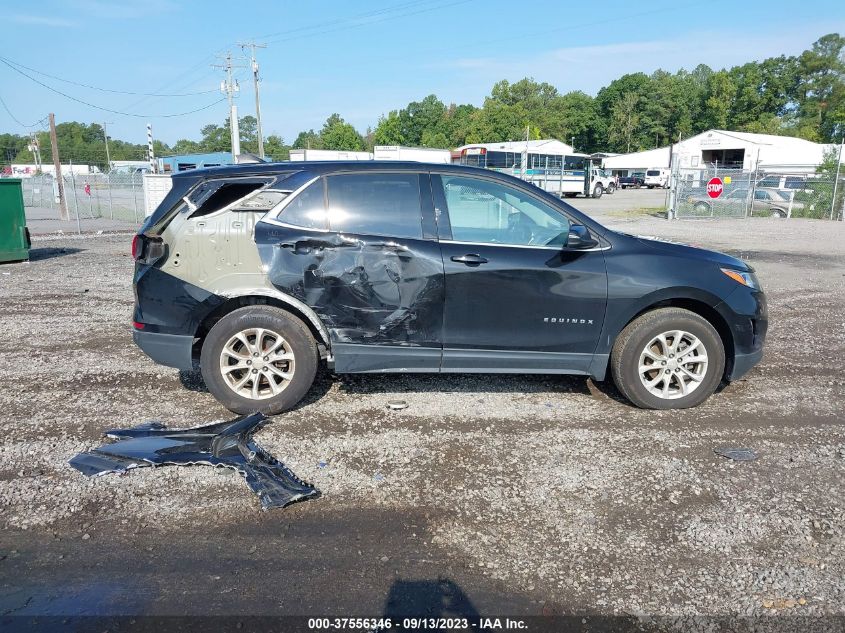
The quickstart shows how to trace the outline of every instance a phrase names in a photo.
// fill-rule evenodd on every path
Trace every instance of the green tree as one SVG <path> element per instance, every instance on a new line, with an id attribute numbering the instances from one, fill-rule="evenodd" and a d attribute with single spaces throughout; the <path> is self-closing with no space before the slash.
<path id="1" fill-rule="evenodd" d="M 728 72 L 723 70 L 712 74 L 708 82 L 706 93 L 704 119 L 707 128 L 722 129 L 729 129 L 731 106 L 736 95 L 737 89 Z"/>
<path id="2" fill-rule="evenodd" d="M 446 107 L 435 95 L 431 94 L 418 102 L 412 102 L 398 114 L 401 124 L 401 134 L 404 143 L 413 146 L 421 145 L 423 132 L 427 130 L 436 131 L 443 131 L 442 126 L 446 111 Z"/>
<path id="3" fill-rule="evenodd" d="M 811 122 L 817 131 L 818 139 L 827 142 L 834 142 L 845 133 L 845 119 L 841 116 L 845 108 L 845 58 L 842 53 L 845 48 L 845 37 L 839 34 L 828 34 L 816 41 L 809 50 L 803 52 L 798 58 L 798 74 L 800 78 L 798 85 L 798 105 L 800 117 L 806 122 Z"/>
<path id="4" fill-rule="evenodd" d="M 630 152 L 640 121 L 640 116 L 637 109 L 640 100 L 640 96 L 632 91 L 623 94 L 619 100 L 615 101 L 612 108 L 610 124 L 608 130 L 608 139 L 612 147 L 623 148 L 625 152 Z"/>
<path id="5" fill-rule="evenodd" d="M 401 145 L 406 144 L 402 131 L 403 124 L 398 110 L 394 110 L 389 112 L 387 116 L 381 116 L 374 132 L 374 145 Z"/>
<path id="6" fill-rule="evenodd" d="M 323 148 L 322 140 L 319 134 L 312 129 L 300 132 L 293 144 L 292 149 L 319 149 Z"/>
<path id="7" fill-rule="evenodd" d="M 274 161 L 282 161 L 289 160 L 290 147 L 285 144 L 283 138 L 278 135 L 272 134 L 266 137 L 264 144 L 265 156 L 266 159 Z"/>
<path id="8" fill-rule="evenodd" d="M 328 117 L 320 133 L 323 148 L 330 150 L 362 151 L 364 148 L 364 142 L 361 136 L 352 125 L 344 121 L 339 114 L 335 113 Z"/>

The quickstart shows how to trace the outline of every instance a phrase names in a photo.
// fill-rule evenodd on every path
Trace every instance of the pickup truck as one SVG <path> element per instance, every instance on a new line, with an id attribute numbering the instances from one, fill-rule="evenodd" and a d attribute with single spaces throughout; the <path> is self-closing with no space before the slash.
<path id="1" fill-rule="evenodd" d="M 645 172 L 636 172 L 631 175 L 619 177 L 618 186 L 622 189 L 633 187 L 639 188 L 645 185 Z"/>

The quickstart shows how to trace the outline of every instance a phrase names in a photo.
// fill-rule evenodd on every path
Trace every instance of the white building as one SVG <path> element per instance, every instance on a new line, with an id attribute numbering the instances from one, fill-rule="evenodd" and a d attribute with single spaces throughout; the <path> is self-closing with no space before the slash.
<path id="1" fill-rule="evenodd" d="M 670 154 L 674 154 L 676 163 L 681 168 L 696 168 L 710 166 L 749 170 L 770 167 L 788 167 L 791 172 L 812 172 L 823 160 L 823 155 L 830 146 L 792 137 L 720 130 L 710 130 L 678 142 L 674 146 L 606 157 L 603 162 L 604 167 L 612 170 L 615 175 L 628 175 L 634 172 L 643 172 L 651 168 L 668 168 L 670 164 Z"/>

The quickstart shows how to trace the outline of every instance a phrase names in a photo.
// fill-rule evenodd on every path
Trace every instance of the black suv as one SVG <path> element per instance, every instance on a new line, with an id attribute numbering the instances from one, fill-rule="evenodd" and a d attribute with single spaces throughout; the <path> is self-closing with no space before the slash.
<path id="1" fill-rule="evenodd" d="M 307 393 L 322 360 L 337 373 L 378 372 L 446 372 L 579 374 L 603 381 L 609 371 L 620 391 L 636 406 L 661 409 L 697 406 L 723 381 L 740 377 L 760 360 L 767 327 L 766 300 L 752 269 L 742 261 L 720 253 L 611 231 L 543 190 L 509 176 L 477 168 L 392 162 L 250 164 L 174 174 L 172 190 L 133 240 L 135 297 L 134 340 L 156 362 L 189 370 L 198 362 L 210 392 L 231 411 L 276 413 L 291 408 Z"/>

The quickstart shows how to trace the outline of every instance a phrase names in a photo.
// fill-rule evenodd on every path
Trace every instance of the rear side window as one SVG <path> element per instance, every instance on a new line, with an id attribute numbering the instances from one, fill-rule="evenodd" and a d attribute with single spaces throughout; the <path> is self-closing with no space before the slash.
<path id="1" fill-rule="evenodd" d="M 221 185 L 201 203 L 191 215 L 193 217 L 208 215 L 224 208 L 236 201 L 263 187 L 267 183 L 261 182 L 248 182 L 238 183 L 234 182 Z"/>
<path id="2" fill-rule="evenodd" d="M 394 174 L 367 173 L 335 175 L 326 178 L 327 188 L 329 227 L 333 231 L 422 239 L 420 192 L 419 177 L 418 173 Z"/>
<path id="3" fill-rule="evenodd" d="M 319 178 L 308 186 L 286 205 L 280 218 L 285 223 L 309 229 L 325 230 L 328 228 L 325 207 L 324 178 Z"/>
<path id="4" fill-rule="evenodd" d="M 647 177 L 648 176 L 660 176 L 660 172 L 655 170 L 650 170 L 646 172 Z"/>

